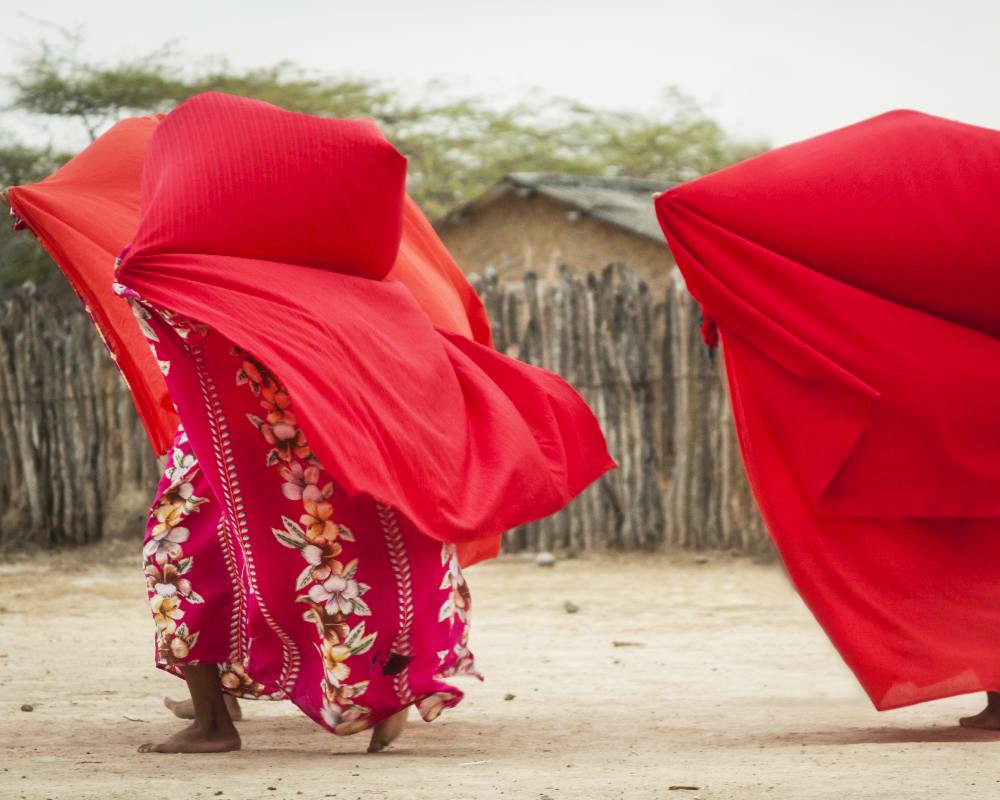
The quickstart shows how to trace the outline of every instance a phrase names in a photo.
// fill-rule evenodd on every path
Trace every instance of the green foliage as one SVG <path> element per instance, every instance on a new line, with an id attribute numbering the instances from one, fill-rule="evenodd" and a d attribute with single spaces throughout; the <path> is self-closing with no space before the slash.
<path id="1" fill-rule="evenodd" d="M 664 95 L 658 114 L 605 111 L 549 97 L 532 97 L 512 107 L 497 110 L 482 101 L 465 100 L 438 105 L 422 105 L 419 119 L 384 125 L 388 135 L 409 158 L 409 190 L 433 218 L 482 192 L 505 174 L 518 171 L 535 172 L 560 172 L 585 175 L 624 176 L 661 180 L 665 184 L 687 180 L 715 170 L 763 150 L 763 145 L 731 142 L 720 127 L 692 101 L 673 88 Z"/>
<path id="2" fill-rule="evenodd" d="M 433 220 L 482 192 L 508 172 L 545 171 L 595 175 L 625 175 L 676 182 L 709 172 L 762 150 L 762 145 L 732 142 L 695 102 L 674 89 L 666 92 L 656 113 L 612 112 L 538 94 L 502 108 L 480 98 L 453 98 L 444 87 L 431 85 L 423 98 L 409 99 L 385 84 L 362 78 L 340 79 L 309 74 L 289 62 L 259 69 L 238 69 L 224 62 L 183 65 L 169 49 L 112 65 L 83 62 L 78 57 L 79 36 L 63 32 L 64 42 L 58 47 L 45 43 L 22 62 L 20 72 L 8 80 L 13 92 L 12 108 L 38 115 L 78 120 L 92 139 L 120 117 L 166 110 L 194 94 L 213 90 L 257 98 L 291 110 L 328 116 L 373 118 L 409 160 L 408 190 Z M 8 183 L 19 183 L 15 169 L 44 171 L 53 165 L 53 155 L 17 147 L 0 149 L 0 173 Z"/>
<path id="3" fill-rule="evenodd" d="M 62 41 L 57 45 L 42 40 L 35 53 L 23 59 L 18 73 L 6 79 L 14 93 L 12 108 L 39 115 L 78 119 L 93 141 L 103 128 L 124 116 L 166 110 L 175 103 L 184 83 L 171 77 L 169 50 L 161 50 L 144 57 L 119 62 L 114 65 L 92 64 L 81 61 L 78 54 L 81 38 L 79 34 L 61 30 Z"/>

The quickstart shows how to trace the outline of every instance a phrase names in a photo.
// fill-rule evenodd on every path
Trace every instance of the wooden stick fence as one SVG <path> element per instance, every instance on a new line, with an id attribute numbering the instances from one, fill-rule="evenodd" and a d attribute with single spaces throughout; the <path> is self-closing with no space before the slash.
<path id="1" fill-rule="evenodd" d="M 143 506 L 148 506 L 159 472 L 128 393 L 84 311 L 62 299 L 42 298 L 28 288 L 13 292 L 0 303 L 0 411 L 5 419 L 0 427 L 0 549 L 85 544 L 136 525 L 141 538 Z"/>
<path id="2" fill-rule="evenodd" d="M 747 484 L 719 371 L 701 342 L 699 312 L 676 272 L 663 293 L 657 296 L 624 265 L 610 265 L 599 275 L 577 276 L 564 267 L 553 285 L 541 285 L 530 272 L 521 283 L 499 283 L 492 273 L 475 282 L 491 316 L 498 350 L 562 374 L 582 393 L 599 418 L 620 469 L 604 477 L 561 513 L 523 528 L 507 536 L 504 549 L 576 552 L 597 549 L 654 549 L 669 543 L 695 549 L 720 548 L 755 554 L 771 554 L 770 544 Z"/>
<path id="3" fill-rule="evenodd" d="M 697 309 L 679 280 L 672 280 L 665 291 L 653 292 L 623 265 L 612 265 L 598 275 L 579 276 L 563 268 L 556 283 L 543 285 L 529 272 L 520 283 L 499 283 L 491 273 L 475 282 L 491 316 L 498 350 L 562 374 L 579 390 L 597 414 L 620 468 L 604 477 L 561 513 L 509 533 L 504 544 L 507 551 L 554 551 L 568 553 L 607 549 L 652 550 L 671 543 L 694 549 L 721 548 L 753 553 L 771 551 L 746 483 L 719 374 L 700 341 Z M 113 532 L 141 536 L 144 510 L 150 501 L 159 473 L 125 387 L 82 310 L 23 289 L 0 302 L 0 430 L 0 549 L 89 543 Z"/>

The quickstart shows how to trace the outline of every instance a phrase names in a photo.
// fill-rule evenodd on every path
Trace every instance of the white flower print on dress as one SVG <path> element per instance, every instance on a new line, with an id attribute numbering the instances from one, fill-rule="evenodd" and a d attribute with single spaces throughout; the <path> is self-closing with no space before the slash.
<path id="1" fill-rule="evenodd" d="M 366 634 L 363 620 L 351 627 L 350 618 L 371 615 L 372 611 L 361 597 L 371 588 L 357 579 L 358 559 L 345 563 L 340 560 L 343 550 L 341 542 L 355 542 L 353 533 L 337 521 L 332 503 L 333 483 L 327 479 L 296 421 L 287 392 L 265 367 L 240 349 L 235 347 L 233 353 L 242 360 L 236 375 L 236 385 L 247 386 L 261 401 L 266 416 L 248 414 L 247 418 L 257 429 L 270 447 L 264 460 L 268 467 L 276 467 L 282 480 L 281 492 L 286 499 L 301 504 L 302 512 L 297 521 L 288 516 L 281 516 L 282 527 L 272 529 L 277 541 L 285 547 L 298 550 L 306 564 L 296 580 L 295 589 L 303 593 L 297 599 L 311 606 L 302 617 L 316 625 L 320 640 L 317 646 L 324 660 L 322 722 L 338 734 L 346 734 L 371 726 L 371 709 L 354 701 L 368 689 L 368 681 L 346 683 L 352 671 L 348 660 L 368 652 L 373 646 L 378 633 Z"/>
<path id="2" fill-rule="evenodd" d="M 360 590 L 358 582 L 352 578 L 346 578 L 341 575 L 333 575 L 321 584 L 314 584 L 309 591 L 309 598 L 319 604 L 324 604 L 327 613 L 332 614 L 338 611 L 346 615 L 355 611 L 355 602 L 359 597 Z"/>
<path id="3" fill-rule="evenodd" d="M 186 527 L 170 527 L 159 524 L 150 537 L 143 551 L 146 558 L 154 557 L 158 564 L 163 564 L 172 559 L 177 559 L 184 553 L 180 545 L 187 541 L 191 533 Z"/>

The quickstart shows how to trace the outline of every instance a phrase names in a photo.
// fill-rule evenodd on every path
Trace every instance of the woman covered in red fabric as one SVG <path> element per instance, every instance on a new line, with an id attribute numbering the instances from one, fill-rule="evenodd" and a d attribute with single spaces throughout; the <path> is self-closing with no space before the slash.
<path id="1" fill-rule="evenodd" d="M 370 750 L 379 750 L 397 734 L 411 704 L 429 721 L 462 697 L 445 679 L 474 670 L 468 642 L 470 595 L 460 568 L 459 548 L 469 561 L 490 555 L 499 532 L 556 510 L 612 465 L 596 421 L 579 396 L 558 377 L 502 356 L 428 313 L 415 298 L 446 273 L 407 269 L 433 251 L 433 234 L 405 211 L 405 161 L 369 122 L 314 118 L 239 98 L 209 93 L 185 102 L 159 122 L 145 157 L 138 227 L 117 268 L 117 292 L 128 300 L 152 349 L 181 422 L 151 514 L 144 552 L 159 666 L 186 678 L 194 702 L 195 724 L 171 739 L 142 749 L 159 752 L 205 752 L 240 747 L 222 695 L 290 699 L 321 725 L 340 735 L 373 728 Z"/>
<path id="2" fill-rule="evenodd" d="M 887 709 L 972 691 L 1000 692 L 1000 325 L 1000 224 L 1000 132 L 901 110 L 774 151 L 665 192 L 655 201 L 660 221 L 689 289 L 717 328 L 723 347 L 731 401 L 748 477 L 762 513 L 795 585 L 878 709 Z M 1000 704 L 992 693 L 987 711 L 962 724 L 1000 728 Z"/>
<path id="3" fill-rule="evenodd" d="M 61 269 L 80 298 L 126 382 L 155 454 L 162 457 L 170 450 L 179 421 L 159 367 L 129 307 L 113 293 L 114 258 L 133 237 L 139 222 L 140 188 L 144 160 L 151 138 L 163 114 L 123 119 L 57 171 L 40 182 L 13 187 L 3 192 L 3 200 L 10 205 L 15 229 L 26 228 L 33 233 Z M 401 283 L 436 326 L 491 347 L 493 334 L 482 302 L 415 202 L 405 196 L 401 239 L 396 259 L 388 277 Z M 497 554 L 499 536 L 460 543 L 457 548 L 463 566 Z"/>

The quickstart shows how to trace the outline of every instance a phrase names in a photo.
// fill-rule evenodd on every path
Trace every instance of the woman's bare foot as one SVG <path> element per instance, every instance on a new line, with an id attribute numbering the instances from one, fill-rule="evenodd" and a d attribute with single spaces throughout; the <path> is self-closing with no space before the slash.
<path id="1" fill-rule="evenodd" d="M 403 731 L 407 720 L 408 708 L 405 708 L 377 724 L 373 730 L 368 750 L 369 753 L 378 753 L 399 737 Z"/>
<path id="2" fill-rule="evenodd" d="M 195 717 L 193 701 L 191 699 L 181 700 L 174 700 L 168 697 L 163 697 L 163 705 L 177 717 L 183 719 L 194 719 Z M 236 697 L 228 694 L 224 694 L 224 700 L 228 712 L 232 721 L 240 721 L 243 717 L 241 708 Z"/>
<path id="3" fill-rule="evenodd" d="M 160 743 L 146 743 L 137 748 L 140 753 L 216 753 L 233 751 L 241 749 L 241 740 L 235 727 L 223 728 L 204 728 L 196 722 Z"/>
<path id="4" fill-rule="evenodd" d="M 976 715 L 960 718 L 959 723 L 962 727 L 1000 731 L 1000 693 L 994 692 L 987 692 L 987 704 L 985 709 Z"/>
<path id="5" fill-rule="evenodd" d="M 184 674 L 191 696 L 194 714 L 194 722 L 182 731 L 159 743 L 145 743 L 138 748 L 140 753 L 215 753 L 232 751 L 241 749 L 241 740 L 230 715 L 219 682 L 217 664 L 193 664 L 184 667 Z"/>

